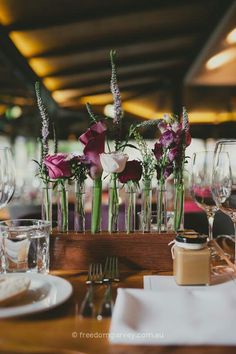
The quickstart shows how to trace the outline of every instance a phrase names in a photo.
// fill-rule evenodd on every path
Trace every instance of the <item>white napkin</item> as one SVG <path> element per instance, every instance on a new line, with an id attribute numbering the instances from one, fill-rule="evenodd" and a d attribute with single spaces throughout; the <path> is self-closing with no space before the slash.
<path id="1" fill-rule="evenodd" d="M 173 277 L 155 276 L 152 282 L 149 277 L 145 278 L 145 283 L 154 284 L 157 291 L 137 289 L 118 289 L 118 293 L 111 323 L 109 340 L 115 344 L 131 344 L 135 345 L 139 344 L 148 345 L 196 345 L 209 344 L 236 345 L 236 334 L 235 330 L 236 310 L 236 282 L 229 277 L 229 281 L 224 283 L 210 286 L 184 287 L 177 286 L 174 281 Z"/>

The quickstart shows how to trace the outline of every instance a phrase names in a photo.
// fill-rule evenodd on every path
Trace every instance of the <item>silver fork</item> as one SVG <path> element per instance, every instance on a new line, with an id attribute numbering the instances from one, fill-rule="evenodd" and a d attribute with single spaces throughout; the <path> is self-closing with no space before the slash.
<path id="1" fill-rule="evenodd" d="M 102 284 L 103 274 L 102 269 L 102 265 L 99 263 L 91 263 L 89 267 L 88 276 L 86 282 L 88 286 L 88 288 L 85 296 L 82 302 L 80 309 L 80 315 L 84 317 L 94 317 L 95 313 L 95 307 L 93 299 L 94 295 L 94 285 L 98 284 Z"/>
<path id="2" fill-rule="evenodd" d="M 119 277 L 118 257 L 107 257 L 106 259 L 103 276 L 103 283 L 107 285 L 99 311 L 97 317 L 98 321 L 105 317 L 111 317 L 113 309 L 114 303 L 112 299 L 112 282 L 119 282 L 120 278 Z"/>

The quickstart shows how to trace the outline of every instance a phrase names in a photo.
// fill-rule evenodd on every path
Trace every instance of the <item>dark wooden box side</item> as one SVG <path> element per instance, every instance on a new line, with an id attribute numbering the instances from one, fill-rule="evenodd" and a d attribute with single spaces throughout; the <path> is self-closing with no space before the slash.
<path id="1" fill-rule="evenodd" d="M 110 235 L 105 233 L 96 235 L 87 234 L 83 235 L 72 233 L 66 234 L 55 234 L 51 236 L 50 243 L 50 256 L 51 270 L 57 270 L 61 269 L 66 270 L 87 270 L 90 263 L 95 262 L 104 262 L 106 256 L 119 256 L 119 264 L 121 269 L 128 269 L 141 270 L 145 269 L 167 271 L 172 271 L 171 246 L 167 246 L 169 242 L 174 239 L 175 235 L 166 233 L 160 234 L 137 234 L 133 235 L 121 234 Z"/>

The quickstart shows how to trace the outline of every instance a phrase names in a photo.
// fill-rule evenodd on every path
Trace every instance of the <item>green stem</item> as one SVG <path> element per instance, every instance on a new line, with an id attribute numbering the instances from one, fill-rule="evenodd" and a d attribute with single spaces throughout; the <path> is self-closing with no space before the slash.
<path id="1" fill-rule="evenodd" d="M 174 231 L 176 231 L 177 232 L 180 228 L 184 210 L 184 187 L 182 179 L 181 181 L 177 180 L 175 188 L 176 188 L 175 192 L 174 211 Z"/>
<path id="2" fill-rule="evenodd" d="M 118 230 L 118 225 L 119 205 L 119 200 L 117 184 L 117 176 L 114 172 L 111 177 L 111 185 L 109 191 L 109 206 L 108 225 L 108 230 L 110 233 L 119 231 Z"/>
<path id="3" fill-rule="evenodd" d="M 75 198 L 76 198 L 75 202 L 75 206 L 74 225 L 74 230 L 78 232 L 84 232 L 85 230 L 85 219 L 84 200 L 84 193 L 85 195 L 84 188 L 84 184 L 77 181 L 76 182 L 76 189 Z"/>
<path id="4" fill-rule="evenodd" d="M 92 234 L 94 234 L 100 232 L 101 212 L 102 191 L 102 183 L 101 178 L 98 178 L 94 180 L 93 191 L 93 203 L 92 207 L 91 226 L 91 230 Z"/>
<path id="5" fill-rule="evenodd" d="M 48 183 L 46 184 L 45 185 L 45 200 L 46 198 L 45 203 L 45 216 L 47 221 L 51 221 L 50 218 L 50 204 L 49 189 Z"/>
<path id="6" fill-rule="evenodd" d="M 127 184 L 126 189 L 127 187 L 126 196 L 126 233 L 129 233 L 134 232 L 135 228 L 135 187 L 132 182 L 133 181 L 128 181 Z"/>
<path id="7" fill-rule="evenodd" d="M 63 183 L 61 191 L 62 195 L 62 230 L 63 232 L 67 232 L 68 230 L 68 207 L 67 196 L 67 192 L 64 184 Z"/>
<path id="8" fill-rule="evenodd" d="M 164 182 L 162 181 L 160 181 L 158 189 L 158 195 L 157 212 L 157 231 L 160 232 L 161 232 L 162 221 L 163 211 L 163 192 Z"/>
<path id="9" fill-rule="evenodd" d="M 146 180 L 145 179 L 143 188 L 142 205 L 142 228 L 143 232 L 150 232 L 151 228 L 151 213 L 152 209 L 151 190 L 151 180 Z"/>

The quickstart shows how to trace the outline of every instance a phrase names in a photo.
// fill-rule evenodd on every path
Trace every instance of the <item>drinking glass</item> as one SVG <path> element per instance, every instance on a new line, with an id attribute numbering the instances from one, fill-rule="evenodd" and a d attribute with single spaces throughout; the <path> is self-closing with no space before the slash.
<path id="1" fill-rule="evenodd" d="M 0 208 L 3 208 L 8 204 L 12 197 L 14 193 L 15 189 L 15 170 L 12 153 L 10 148 L 6 147 L 2 148 L 0 148 Z"/>
<path id="2" fill-rule="evenodd" d="M 8 220 L 0 222 L 0 231 L 2 239 L 4 256 L 4 272 L 26 272 L 47 273 L 49 270 L 49 246 L 50 222 L 36 219 L 16 219 L 14 220 Z"/>
<path id="3" fill-rule="evenodd" d="M 196 202 L 199 207 L 203 209 L 206 213 L 208 221 L 208 234 L 209 240 L 213 240 L 213 233 L 212 233 L 214 218 L 216 212 L 218 208 L 214 200 L 211 188 L 212 188 L 212 173 L 213 167 L 214 151 L 203 151 L 201 152 L 194 153 L 193 158 L 191 180 L 190 187 L 190 191 L 193 198 Z"/>
<path id="4" fill-rule="evenodd" d="M 217 205 L 221 210 L 231 218 L 234 224 L 235 235 L 236 233 L 236 140 L 221 140 L 216 144 L 215 151 L 213 172 L 212 189 L 213 195 Z"/>

